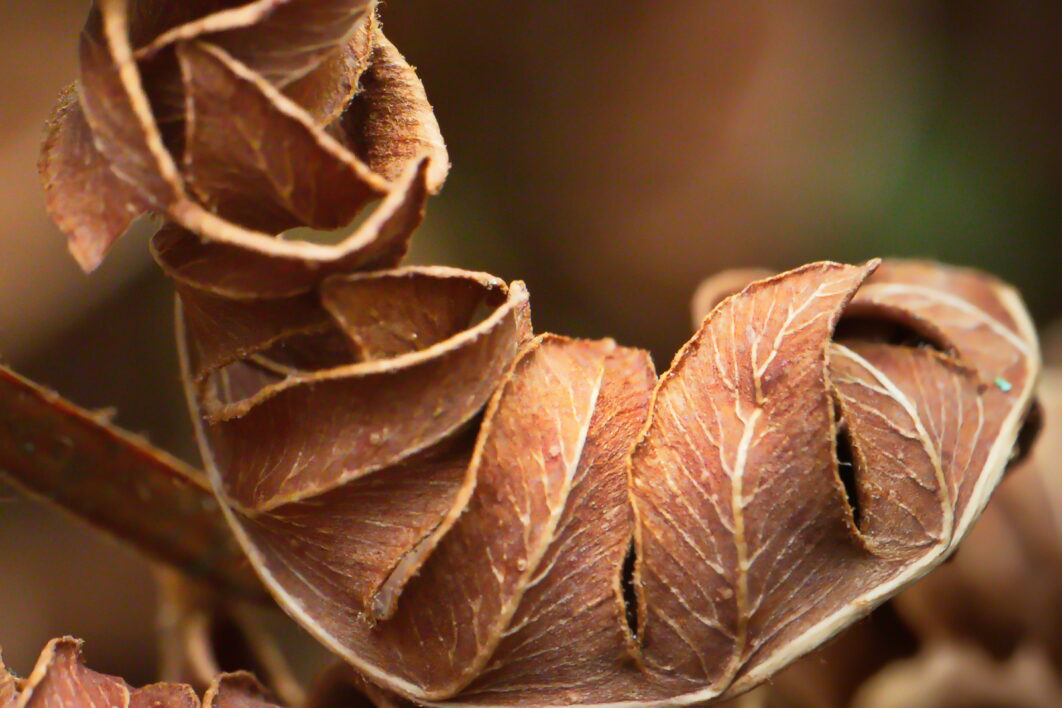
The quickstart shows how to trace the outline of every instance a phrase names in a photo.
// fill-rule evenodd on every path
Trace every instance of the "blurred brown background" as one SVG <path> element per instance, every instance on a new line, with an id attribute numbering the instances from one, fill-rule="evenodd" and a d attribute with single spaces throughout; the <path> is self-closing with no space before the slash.
<path id="1" fill-rule="evenodd" d="M 454 170 L 417 241 L 415 259 L 476 268 L 529 282 L 537 329 L 615 339 L 651 349 L 661 368 L 689 334 L 687 299 L 700 278 L 723 268 L 750 264 L 782 269 L 816 259 L 860 260 L 875 256 L 921 256 L 980 266 L 1019 285 L 1041 326 L 1062 314 L 1060 226 L 1062 3 L 989 1 L 851 2 L 707 1 L 536 3 L 391 0 L 381 13 L 389 36 L 420 70 L 449 144 Z M 75 74 L 76 37 L 88 5 L 85 0 L 4 0 L 0 5 L 0 236 L 0 358 L 88 407 L 115 406 L 120 423 L 193 460 L 194 454 L 176 379 L 169 287 L 150 265 L 143 232 L 125 238 L 97 274 L 82 276 L 46 216 L 35 170 L 37 144 L 55 95 Z M 25 673 L 48 637 L 69 633 L 85 637 L 93 667 L 145 682 L 153 677 L 152 584 L 143 564 L 128 552 L 7 489 L 0 489 L 0 638 L 8 664 Z"/>

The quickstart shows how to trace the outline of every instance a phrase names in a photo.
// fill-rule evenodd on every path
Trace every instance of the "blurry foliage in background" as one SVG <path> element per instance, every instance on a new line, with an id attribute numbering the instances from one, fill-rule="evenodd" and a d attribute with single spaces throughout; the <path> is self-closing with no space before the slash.
<path id="1" fill-rule="evenodd" d="M 413 259 L 482 269 L 529 282 L 538 329 L 615 339 L 652 350 L 661 368 L 688 334 L 688 299 L 700 278 L 724 268 L 750 264 L 781 268 L 822 258 L 854 262 L 876 255 L 925 256 L 985 268 L 1018 285 L 1040 325 L 1062 316 L 1059 186 L 1062 182 L 1062 137 L 1057 129 L 1062 92 L 1062 4 L 985 2 L 705 2 L 521 4 L 393 0 L 384 14 L 389 35 L 419 69 L 447 139 L 454 168 L 445 191 L 431 202 Z M 131 233 L 97 274 L 86 279 L 66 253 L 64 240 L 45 217 L 35 167 L 41 125 L 64 82 L 75 73 L 75 40 L 87 3 L 81 0 L 0 3 L 0 25 L 9 29 L 0 48 L 0 228 L 0 357 L 89 407 L 117 406 L 119 422 L 184 456 L 193 454 L 172 349 L 170 288 L 148 264 L 146 241 Z M 146 682 L 154 669 L 150 637 L 141 631 L 151 614 L 152 582 L 134 557 L 62 521 L 5 490 L 0 494 L 0 617 L 8 664 L 25 671 L 48 637 L 70 632 L 89 639 L 94 667 Z M 74 592 L 54 593 L 54 573 L 76 566 Z M 108 574 L 93 572 L 107 553 Z"/>

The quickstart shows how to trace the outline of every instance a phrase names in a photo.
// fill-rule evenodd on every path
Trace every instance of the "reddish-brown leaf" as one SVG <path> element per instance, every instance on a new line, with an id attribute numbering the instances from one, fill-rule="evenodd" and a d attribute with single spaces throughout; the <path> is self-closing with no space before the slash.
<path id="1" fill-rule="evenodd" d="M 52 640 L 45 648 L 33 670 L 23 684 L 17 704 L 19 708 L 28 708 L 60 706 L 102 708 L 129 707 L 131 689 L 120 679 L 95 673 L 82 666 L 80 641 L 68 637 Z"/>
<path id="2" fill-rule="evenodd" d="M 272 701 L 268 691 L 250 674 L 245 671 L 220 675 L 204 695 L 202 708 L 282 708 Z"/>
<path id="3" fill-rule="evenodd" d="M 68 96 L 62 100 L 42 151 L 41 169 L 51 212 L 70 240 L 73 254 L 86 269 L 94 268 L 133 218 L 147 210 L 159 211 L 204 239 L 244 247 L 264 260 L 263 269 L 279 269 L 293 277 L 323 261 L 337 271 L 396 263 L 406 249 L 405 240 L 422 216 L 424 190 L 438 191 L 449 165 L 440 134 L 417 76 L 379 32 L 371 0 L 263 0 L 240 4 L 218 0 L 186 3 L 100 0 L 92 8 L 81 39 L 81 72 L 76 103 Z M 387 194 L 394 196 L 347 243 L 334 247 L 273 239 L 278 232 L 297 226 L 332 229 L 347 225 L 368 201 Z M 373 164 L 367 167 L 328 133 L 359 147 Z M 431 158 L 417 178 L 411 168 L 424 157 Z M 366 90 L 355 100 L 362 74 L 366 75 Z M 185 193 L 186 177 L 197 198 Z"/>
<path id="4" fill-rule="evenodd" d="M 831 348 L 830 374 L 853 454 L 861 530 L 878 554 L 902 556 L 948 540 L 954 524 L 955 501 L 958 486 L 967 481 L 969 450 L 976 449 L 981 422 L 979 385 L 973 372 L 930 350 L 877 344 L 855 345 L 850 348 L 837 344 Z M 911 397 L 905 392 L 928 389 L 937 395 Z M 959 464 L 941 457 L 945 454 L 965 457 Z M 940 394 L 954 397 L 943 406 Z"/>
<path id="5" fill-rule="evenodd" d="M 373 12 L 374 0 L 258 0 L 203 15 L 197 13 L 187 22 L 163 32 L 136 53 L 139 58 L 150 57 L 166 47 L 182 42 L 202 39 L 219 48 L 277 87 L 283 87 L 311 72 L 352 38 L 360 24 Z"/>
<path id="6" fill-rule="evenodd" d="M 762 658 L 790 640 L 849 576 L 865 553 L 855 536 L 834 458 L 834 415 L 826 375 L 827 348 L 832 328 L 852 295 L 872 268 L 814 265 L 751 286 L 713 311 L 697 336 L 679 354 L 654 395 L 652 423 L 633 454 L 633 493 L 639 521 L 637 578 L 643 590 L 641 636 L 646 664 L 665 682 L 719 693 L 758 653 Z"/>
<path id="7" fill-rule="evenodd" d="M 1045 428 L 1034 455 L 1006 478 L 952 561 L 896 598 L 893 604 L 924 643 L 974 642 L 996 656 L 1006 656 L 1018 646 L 1041 647 L 1057 666 L 1062 658 L 1062 610 L 1057 603 L 1062 590 L 1062 489 L 1058 484 L 1060 433 L 1062 422 L 1062 378 L 1057 370 L 1048 369 L 1038 392 L 1044 406 Z"/>
<path id="8" fill-rule="evenodd" d="M 369 12 L 363 21 L 358 23 L 353 36 L 338 50 L 329 55 L 313 71 L 283 87 L 284 94 L 308 112 L 319 126 L 329 126 L 339 118 L 360 88 L 360 78 L 369 65 L 378 23 L 375 12 Z"/>
<path id="9" fill-rule="evenodd" d="M 186 327 L 192 343 L 190 354 L 195 365 L 191 375 L 200 390 L 211 397 L 212 411 L 239 398 L 232 395 L 221 396 L 218 390 L 230 388 L 227 383 L 209 380 L 212 375 L 220 373 L 227 367 L 265 351 L 294 337 L 321 333 L 337 329 L 313 293 L 275 300 L 233 300 L 208 294 L 193 288 L 180 287 L 178 291 Z M 277 371 L 267 370 L 262 372 L 267 383 L 272 383 L 283 377 Z M 338 363 L 352 363 L 355 359 L 353 347 L 349 347 L 347 360 Z"/>
<path id="10" fill-rule="evenodd" d="M 329 397 L 315 371 L 298 417 L 288 417 L 289 403 L 258 394 L 225 420 L 209 418 L 209 400 L 200 396 L 201 442 L 215 479 L 233 505 L 230 516 L 252 560 L 281 604 L 322 641 L 372 680 L 411 699 L 512 706 L 596 704 L 685 705 L 745 690 L 820 643 L 947 557 L 997 481 L 1029 401 L 1028 381 L 1036 374 L 1035 343 L 1023 330 L 958 325 L 941 309 L 924 316 L 936 335 L 962 341 L 976 330 L 1005 362 L 1016 395 L 984 385 L 982 369 L 992 361 L 846 335 L 845 344 L 831 343 L 834 327 L 876 263 L 861 267 L 817 264 L 752 284 L 716 306 L 648 400 L 653 375 L 641 355 L 606 344 L 540 338 L 521 355 L 494 397 L 473 444 L 454 427 L 433 428 L 437 416 L 416 405 L 382 428 L 377 417 L 351 418 L 345 410 L 387 411 L 366 389 L 344 388 L 343 400 Z M 458 272 L 449 284 L 439 269 L 330 278 L 321 288 L 324 305 L 370 367 L 446 349 L 451 333 L 471 325 L 483 294 Z M 321 459 L 342 459 L 326 486 L 310 483 L 304 496 L 269 503 L 274 473 L 296 481 Z M 969 283 L 969 295 L 990 310 L 1000 297 L 1007 326 L 1017 326 L 1023 314 L 991 281 Z M 854 314 L 908 323 L 922 316 L 919 302 L 907 313 L 866 302 Z M 328 456 L 347 440 L 363 440 L 360 454 L 392 449 L 376 463 Z M 314 404 L 347 421 L 343 433 L 285 422 L 313 420 Z M 835 450 L 841 430 L 852 448 L 851 507 Z M 401 419 L 436 431 L 425 447 L 401 431 Z M 470 386 L 469 378 L 448 378 L 450 404 Z M 622 569 L 633 533 L 636 564 L 633 578 Z M 267 405 L 275 405 L 265 422 L 241 427 Z M 623 484 L 629 471 L 634 514 Z M 407 400 L 410 391 L 394 388 L 395 400 Z M 999 350 L 1017 343 L 1017 356 Z"/>
<path id="11" fill-rule="evenodd" d="M 365 269 L 386 268 L 396 266 L 407 251 L 411 234 L 421 222 L 428 194 L 426 182 L 429 163 L 425 160 L 414 166 L 395 183 L 388 194 L 363 223 L 341 242 L 332 246 L 287 241 L 279 239 L 263 239 L 244 245 L 202 240 L 192 233 L 175 225 L 168 225 L 158 232 L 151 243 L 155 258 L 171 278 L 183 284 L 211 293 L 237 299 L 282 298 L 311 291 L 326 275 Z"/>
<path id="12" fill-rule="evenodd" d="M 354 343 L 365 360 L 386 359 L 425 350 L 472 326 L 477 316 L 497 306 L 497 296 L 503 289 L 501 282 L 470 278 L 466 271 L 435 266 L 432 270 L 412 269 L 331 277 L 321 287 L 322 303 Z"/>
<path id="13" fill-rule="evenodd" d="M 184 167 L 189 184 L 206 207 L 226 218 L 261 232 L 276 232 L 302 225 L 333 230 L 349 222 L 367 202 L 386 193 L 387 184 L 321 129 L 317 128 L 308 114 L 222 50 L 203 42 L 183 43 L 177 47 L 188 103 Z"/>
<path id="14" fill-rule="evenodd" d="M 650 693 L 630 679 L 633 662 L 624 596 L 623 565 L 631 543 L 634 520 L 628 492 L 628 451 L 644 425 L 656 376 L 646 353 L 618 347 L 606 358 L 604 376 L 579 463 L 564 508 L 547 553 L 540 562 L 491 661 L 462 695 L 462 700 L 487 703 L 564 705 L 575 700 L 585 702 L 594 695 L 619 695 L 625 691 L 629 700 Z"/>
<path id="15" fill-rule="evenodd" d="M 126 183 L 133 186 L 152 208 L 165 208 L 176 202 L 182 194 L 182 184 L 175 162 L 164 146 L 139 76 L 129 40 L 128 13 L 128 0 L 99 0 L 92 7 L 81 35 L 79 93 L 80 103 L 93 134 L 95 146 L 109 162 L 113 171 Z"/>
<path id="16" fill-rule="evenodd" d="M 976 440 L 956 438 L 953 444 L 968 447 L 979 457 L 957 462 L 971 466 L 967 483 L 958 484 L 952 502 L 956 508 L 955 542 L 963 536 L 982 509 L 1000 478 L 1013 449 L 1013 442 L 1028 410 L 1040 367 L 1035 331 L 1016 291 L 993 278 L 977 271 L 920 262 L 889 261 L 853 299 L 854 314 L 886 314 L 930 335 L 938 332 L 963 365 L 973 370 L 982 389 L 978 413 L 980 421 Z M 940 388 L 932 401 L 936 415 L 944 415 L 952 403 L 953 389 Z M 932 432 L 937 438 L 955 431 L 940 428 Z M 983 468 L 986 472 L 977 476 L 976 471 Z"/>
<path id="17" fill-rule="evenodd" d="M 448 155 L 443 138 L 422 85 L 414 70 L 394 46 L 381 32 L 377 32 L 370 66 L 361 79 L 362 89 L 341 118 L 338 126 L 342 137 L 373 171 L 391 179 L 397 178 L 410 161 L 422 155 L 430 156 L 432 164 L 428 177 L 428 189 L 434 193 L 440 189 L 449 168 Z"/>
<path id="18" fill-rule="evenodd" d="M 52 640 L 45 648 L 32 672 L 23 682 L 14 706 L 18 708 L 199 708 L 201 702 L 189 686 L 177 684 L 157 684 L 138 689 L 131 688 L 122 679 L 97 673 L 82 666 L 81 641 L 68 637 Z"/>
<path id="19" fill-rule="evenodd" d="M 507 290 L 501 281 L 479 274 L 457 272 L 450 269 L 416 268 L 381 273 L 348 282 L 347 288 L 369 287 L 376 279 L 390 280 L 393 288 L 404 288 L 404 280 L 448 280 L 460 291 L 462 280 L 478 284 L 493 309 L 484 320 L 427 348 L 388 359 L 361 362 L 324 370 L 293 373 L 277 378 L 249 396 L 212 409 L 203 433 L 212 463 L 221 471 L 227 495 L 246 509 L 263 510 L 318 494 L 373 471 L 383 469 L 430 447 L 461 428 L 481 409 L 496 387 L 522 339 L 519 314 L 526 304 L 526 292 L 520 283 Z M 195 357 L 196 345 L 189 341 L 186 345 L 189 373 L 204 370 Z M 440 310 L 452 307 L 450 294 L 430 304 Z"/>
<path id="20" fill-rule="evenodd" d="M 75 87 L 70 87 L 62 95 L 47 128 L 46 136 L 41 152 L 39 169 L 46 192 L 46 206 L 53 220 L 68 237 L 68 246 L 77 263 L 86 271 L 92 271 L 101 263 L 109 249 L 135 219 L 147 210 L 148 204 L 140 195 L 135 186 L 119 178 L 109 162 L 95 147 L 93 136 L 77 98 Z"/>

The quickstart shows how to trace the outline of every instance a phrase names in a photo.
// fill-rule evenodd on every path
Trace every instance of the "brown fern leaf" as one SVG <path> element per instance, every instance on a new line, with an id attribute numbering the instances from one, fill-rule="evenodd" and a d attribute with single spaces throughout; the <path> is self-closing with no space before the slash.
<path id="1" fill-rule="evenodd" d="M 40 163 L 51 215 L 68 236 L 72 254 L 87 271 L 95 268 L 135 216 L 156 210 L 208 241 L 239 244 L 252 251 L 299 260 L 336 260 L 342 249 L 306 248 L 274 238 L 279 232 L 298 226 L 332 229 L 348 224 L 369 202 L 389 194 L 417 157 L 431 159 L 423 177 L 427 191 L 438 191 L 448 168 L 446 149 L 417 76 L 378 29 L 374 0 L 259 0 L 247 3 L 202 2 L 180 3 L 169 0 L 99 0 L 92 8 L 81 38 L 81 73 L 75 89 L 62 100 L 49 128 Z M 423 187 L 413 211 L 419 213 L 425 196 Z"/>
<path id="2" fill-rule="evenodd" d="M 93 268 L 136 212 L 157 209 L 171 221 L 153 240 L 154 256 L 179 289 L 178 339 L 187 394 L 211 488 L 250 562 L 279 605 L 358 673 L 352 689 L 362 702 L 500 706 L 674 706 L 725 700 L 763 681 L 929 571 L 954 551 L 1002 477 L 1031 404 L 1040 362 L 1036 340 L 1021 301 L 1010 288 L 981 273 L 919 262 L 817 263 L 773 276 L 746 272 L 714 279 L 699 292 L 697 332 L 659 378 L 644 351 L 533 332 L 524 284 L 446 267 L 399 267 L 428 195 L 438 190 L 448 166 L 442 138 L 416 75 L 380 33 L 368 0 L 217 2 L 97 0 L 83 34 L 78 99 L 63 102 L 41 158 L 51 209 L 82 265 Z M 249 678 L 229 677 L 207 695 L 206 704 L 268 705 Z M 293 228 L 341 228 L 377 199 L 369 216 L 335 246 L 277 236 Z M 101 198 L 90 205 L 80 184 L 97 187 Z"/>
<path id="3" fill-rule="evenodd" d="M 754 283 L 718 305 L 658 383 L 645 356 L 607 342 L 577 342 L 542 334 L 507 362 L 472 441 L 462 424 L 445 425 L 467 400 L 470 415 L 487 401 L 454 364 L 409 388 L 402 380 L 410 357 L 451 357 L 466 337 L 464 306 L 436 283 L 414 295 L 399 289 L 401 271 L 325 282 L 323 298 L 339 283 L 373 283 L 372 295 L 330 300 L 336 328 L 358 345 L 364 363 L 263 374 L 221 409 L 204 381 L 193 317 L 187 314 L 181 339 L 202 448 L 212 479 L 249 556 L 283 608 L 374 682 L 412 699 L 489 705 L 686 704 L 729 695 L 760 682 L 932 568 L 950 554 L 1000 478 L 1029 404 L 1037 368 L 1036 343 L 1013 291 L 977 273 L 923 264 L 871 262 L 861 267 L 819 263 Z M 939 349 L 884 340 L 879 333 L 907 323 L 940 337 Z M 386 400 L 350 387 L 362 371 L 385 374 Z M 624 562 L 633 539 L 634 574 L 624 575 Z M 848 440 L 838 460 L 837 437 Z"/>

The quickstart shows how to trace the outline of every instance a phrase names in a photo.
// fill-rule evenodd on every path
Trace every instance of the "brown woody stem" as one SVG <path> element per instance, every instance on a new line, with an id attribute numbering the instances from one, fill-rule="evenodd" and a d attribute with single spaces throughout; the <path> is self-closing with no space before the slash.
<path id="1" fill-rule="evenodd" d="M 0 366 L 0 472 L 20 486 L 83 520 L 133 545 L 141 551 L 217 588 L 251 598 L 265 598 L 264 590 L 246 562 L 230 532 L 212 494 L 207 489 L 200 473 L 140 438 L 111 425 L 57 395 Z"/>

